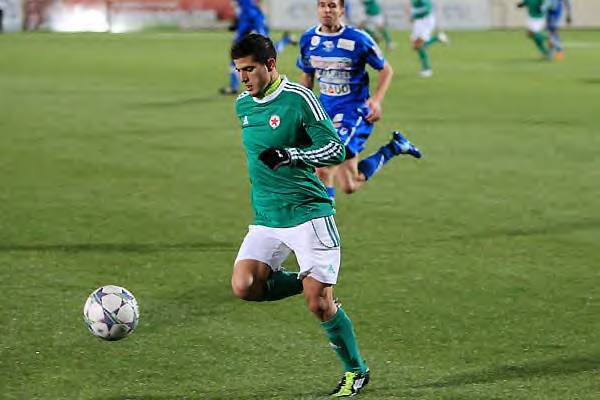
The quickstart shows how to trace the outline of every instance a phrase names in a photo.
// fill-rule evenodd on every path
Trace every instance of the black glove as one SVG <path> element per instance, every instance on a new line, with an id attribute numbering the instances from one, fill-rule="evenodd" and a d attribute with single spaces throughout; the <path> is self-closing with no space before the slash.
<path id="1" fill-rule="evenodd" d="M 281 148 L 269 148 L 260 153 L 259 158 L 261 161 L 271 169 L 274 170 L 284 165 L 287 165 L 291 163 L 291 157 L 289 153 L 285 149 Z"/>
<path id="2" fill-rule="evenodd" d="M 524 1 L 521 2 L 516 5 L 518 8 L 521 8 L 525 6 L 526 4 L 526 2 Z"/>
<path id="3" fill-rule="evenodd" d="M 569 14 L 567 14 L 566 19 L 566 23 L 569 25 L 571 25 L 572 21 L 571 15 Z"/>

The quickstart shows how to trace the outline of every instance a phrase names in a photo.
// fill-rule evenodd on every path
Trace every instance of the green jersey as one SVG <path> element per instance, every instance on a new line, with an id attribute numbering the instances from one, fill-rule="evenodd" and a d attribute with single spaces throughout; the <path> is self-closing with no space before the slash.
<path id="1" fill-rule="evenodd" d="M 345 149 L 336 132 L 331 121 L 312 91 L 298 84 L 291 83 L 285 77 L 274 92 L 261 99 L 253 97 L 246 92 L 241 94 L 236 101 L 236 112 L 242 128 L 242 140 L 246 154 L 251 188 L 251 201 L 254 213 L 254 224 L 272 227 L 290 227 L 299 225 L 312 219 L 333 215 L 335 212 L 332 201 L 315 173 L 315 167 L 329 166 L 341 163 L 345 157 Z M 259 153 L 272 147 L 286 149 L 291 157 L 291 163 L 272 170 L 259 160 Z"/>
<path id="2" fill-rule="evenodd" d="M 524 0 L 522 3 L 526 6 L 528 11 L 528 15 L 532 18 L 543 18 L 550 3 L 546 0 Z"/>
<path id="3" fill-rule="evenodd" d="M 431 14 L 432 10 L 432 5 L 431 0 L 411 0 L 411 19 L 419 19 L 424 18 Z"/>
<path id="4" fill-rule="evenodd" d="M 365 14 L 369 16 L 376 16 L 380 14 L 381 14 L 381 8 L 377 0 L 362 0 L 365 10 Z"/>

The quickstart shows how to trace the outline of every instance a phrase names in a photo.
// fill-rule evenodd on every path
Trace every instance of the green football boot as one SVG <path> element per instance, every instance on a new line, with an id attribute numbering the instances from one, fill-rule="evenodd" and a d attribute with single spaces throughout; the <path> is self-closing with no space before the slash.
<path id="1" fill-rule="evenodd" d="M 344 376 L 341 379 L 337 386 L 330 394 L 332 398 L 349 397 L 353 397 L 357 395 L 369 382 L 370 378 L 370 372 L 367 370 L 365 373 L 345 372 Z"/>

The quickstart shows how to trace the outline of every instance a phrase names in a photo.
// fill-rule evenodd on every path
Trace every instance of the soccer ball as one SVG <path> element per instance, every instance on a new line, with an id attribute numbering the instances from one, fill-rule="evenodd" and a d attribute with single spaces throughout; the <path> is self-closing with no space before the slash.
<path id="1" fill-rule="evenodd" d="M 138 324 L 139 318 L 139 308 L 136 300 L 132 294 L 125 288 L 113 285 L 108 285 L 99 288 L 92 292 L 85 303 L 83 312 L 86 325 L 92 334 L 104 340 L 118 340 L 126 337 L 135 329 Z"/>

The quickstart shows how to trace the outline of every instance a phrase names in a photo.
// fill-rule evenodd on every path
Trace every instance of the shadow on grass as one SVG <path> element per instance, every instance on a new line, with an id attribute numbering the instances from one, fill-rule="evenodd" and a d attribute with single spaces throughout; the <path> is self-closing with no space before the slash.
<path id="1" fill-rule="evenodd" d="M 0 244 L 0 252 L 21 251 L 35 251 L 58 252 L 74 253 L 85 252 L 146 253 L 150 253 L 170 251 L 206 252 L 225 251 L 235 251 L 239 243 L 208 241 L 210 242 L 182 243 L 149 243 L 145 244 L 141 243 L 81 243 L 59 244 L 32 244 L 28 245 L 16 244 Z"/>
<path id="2" fill-rule="evenodd" d="M 452 387 L 473 384 L 482 384 L 495 382 L 505 380 L 560 375 L 574 374 L 582 372 L 600 370 L 600 355 L 591 355 L 587 356 L 580 356 L 568 358 L 558 358 L 528 362 L 514 365 L 502 365 L 485 370 L 462 373 L 447 377 L 439 381 L 415 386 L 412 388 L 433 388 Z"/>
<path id="3" fill-rule="evenodd" d="M 587 85 L 590 84 L 600 84 L 600 78 L 582 78 L 580 81 L 585 84 Z"/>
<path id="4" fill-rule="evenodd" d="M 448 238 L 451 240 L 462 239 L 471 239 L 476 238 L 485 239 L 501 237 L 515 237 L 554 234 L 562 234 L 569 233 L 581 230 L 596 229 L 600 229 L 600 219 L 587 219 L 585 220 L 575 221 L 559 224 L 550 225 L 535 227 L 511 228 L 501 229 L 492 229 L 478 233 L 472 234 L 464 234 L 452 235 Z"/>
<path id="5" fill-rule="evenodd" d="M 232 395 L 207 396 L 205 395 L 134 395 L 130 396 L 126 395 L 110 396 L 112 397 L 102 396 L 96 400 L 229 400 L 233 399 L 238 400 L 257 400 L 280 399 L 286 398 L 285 395 L 278 394 L 268 395 L 260 394 L 262 395 L 250 395 L 246 396 L 238 394 Z M 330 397 L 322 394 L 318 395 L 308 395 L 305 393 L 296 396 L 290 397 L 296 400 L 304 400 L 327 399 Z"/>
<path id="6" fill-rule="evenodd" d="M 215 96 L 209 96 L 189 98 L 167 100 L 146 102 L 138 104 L 140 107 L 159 108 L 164 108 L 184 106 L 202 104 L 212 102 L 214 102 L 217 95 L 217 91 L 215 91 Z"/>

